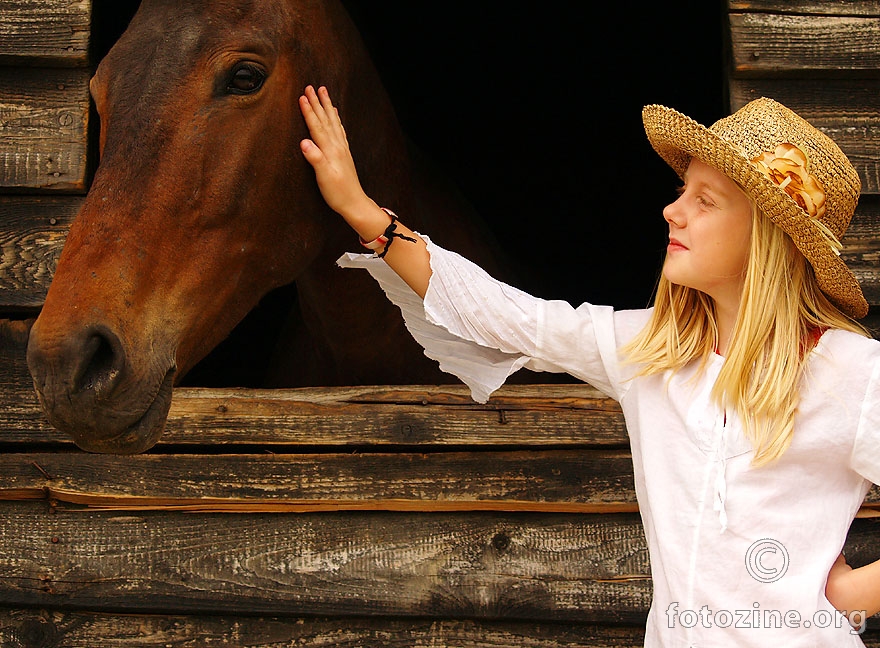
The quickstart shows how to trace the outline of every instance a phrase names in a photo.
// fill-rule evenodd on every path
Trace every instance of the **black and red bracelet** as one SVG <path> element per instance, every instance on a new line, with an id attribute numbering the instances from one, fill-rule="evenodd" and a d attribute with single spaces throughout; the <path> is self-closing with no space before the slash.
<path id="1" fill-rule="evenodd" d="M 391 218 L 391 222 L 382 234 L 368 242 L 359 237 L 361 245 L 373 251 L 383 248 L 381 253 L 376 252 L 379 258 L 384 257 L 391 245 L 394 238 L 399 238 L 416 243 L 416 239 L 402 234 L 395 231 L 397 226 L 398 217 L 394 212 L 381 206 L 381 209 Z"/>

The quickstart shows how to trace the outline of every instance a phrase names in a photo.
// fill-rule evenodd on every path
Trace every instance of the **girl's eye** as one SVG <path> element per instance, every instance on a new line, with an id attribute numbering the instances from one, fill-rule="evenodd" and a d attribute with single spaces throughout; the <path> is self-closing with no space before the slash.
<path id="1" fill-rule="evenodd" d="M 707 208 L 713 207 L 714 203 L 711 199 L 706 196 L 702 194 L 697 194 L 693 199 L 699 206 Z M 681 197 L 686 191 L 686 186 L 680 186 L 675 188 L 676 196 Z"/>

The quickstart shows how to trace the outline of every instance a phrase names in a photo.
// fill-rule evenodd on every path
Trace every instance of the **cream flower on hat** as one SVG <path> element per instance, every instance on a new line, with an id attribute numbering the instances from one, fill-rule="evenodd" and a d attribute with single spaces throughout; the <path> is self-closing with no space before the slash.
<path id="1" fill-rule="evenodd" d="M 824 216 L 826 199 L 824 189 L 817 179 L 807 172 L 807 155 L 792 143 L 782 143 L 772 152 L 766 152 L 752 159 L 760 171 L 774 182 L 798 203 L 810 217 L 820 219 Z"/>

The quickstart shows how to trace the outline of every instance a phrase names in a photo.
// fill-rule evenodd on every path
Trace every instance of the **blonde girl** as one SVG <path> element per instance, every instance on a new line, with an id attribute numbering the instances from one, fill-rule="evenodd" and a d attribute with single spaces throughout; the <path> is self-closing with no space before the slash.
<path id="1" fill-rule="evenodd" d="M 482 402 L 519 368 L 566 373 L 588 382 L 620 402 L 630 435 L 637 497 L 650 553 L 653 593 L 644 646 L 859 647 L 866 617 L 880 612 L 880 561 L 852 570 L 841 556 L 848 529 L 872 483 L 880 483 L 880 345 L 857 324 L 868 308 L 856 279 L 840 259 L 840 241 L 853 215 L 861 184 L 845 154 L 826 136 L 779 102 L 759 98 L 708 128 L 671 109 L 654 105 L 642 110 L 648 141 L 684 181 L 678 198 L 663 210 L 670 238 L 653 309 L 620 311 L 607 307 L 538 299 L 492 278 L 475 265 L 405 227 L 391 210 L 379 206 L 362 191 L 340 119 L 325 88 L 307 88 L 299 103 L 311 136 L 300 144 L 326 202 L 348 222 L 373 254 L 345 254 L 338 264 L 367 269 L 401 310 L 411 333 L 444 370 L 457 375 Z"/>

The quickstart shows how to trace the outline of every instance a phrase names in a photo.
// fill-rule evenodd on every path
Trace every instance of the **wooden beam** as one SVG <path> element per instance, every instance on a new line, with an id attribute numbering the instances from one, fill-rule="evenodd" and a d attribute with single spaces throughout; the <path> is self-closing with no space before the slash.
<path id="1" fill-rule="evenodd" d="M 784 13 L 740 13 L 732 12 L 728 14 L 730 32 L 732 73 L 737 77 L 758 76 L 794 77 L 802 76 L 838 78 L 844 76 L 876 78 L 880 73 L 880 16 L 815 16 Z"/>
<path id="2" fill-rule="evenodd" d="M 89 119 L 88 69 L 52 69 L 0 67 L 0 180 L 0 188 L 38 190 L 46 189 L 82 192 L 86 189 L 88 123 Z"/>
<path id="3" fill-rule="evenodd" d="M 140 648 L 166 648 L 170 646 L 208 645 L 256 648 L 278 648 L 283 645 L 301 648 L 355 648 L 364 647 L 407 648 L 413 646 L 442 646 L 446 648 L 630 648 L 642 648 L 644 640 L 643 624 L 620 627 L 580 624 L 503 622 L 437 618 L 421 619 L 339 617 L 333 618 L 293 617 L 253 617 L 105 614 L 17 609 L 0 609 L 0 645 L 15 645 L 14 638 L 24 645 L 39 645 L 38 637 L 51 637 L 55 645 L 87 648 L 109 644 L 136 646 Z"/>
<path id="4" fill-rule="evenodd" d="M 70 225 L 79 209 L 82 199 L 78 196 L 0 196 L 0 247 L 2 254 L 0 261 L 0 309 L 6 312 L 36 311 L 43 303 Z"/>
<path id="5" fill-rule="evenodd" d="M 729 0 L 727 4 L 729 12 L 783 13 L 787 15 L 813 15 L 846 16 L 880 17 L 880 8 L 875 0 L 786 0 L 782 2 L 778 0 Z"/>
<path id="6" fill-rule="evenodd" d="M 483 514 L 367 512 L 262 515 L 153 512 L 48 511 L 42 502 L 6 502 L 0 509 L 0 539 L 4 568 L 0 573 L 0 606 L 82 609 L 99 612 L 141 613 L 160 610 L 167 614 L 223 614 L 341 616 L 401 616 L 620 624 L 643 624 L 651 596 L 650 567 L 640 519 L 636 514 Z M 880 558 L 877 542 L 880 520 L 855 520 L 846 545 L 847 558 L 855 565 Z"/>
<path id="7" fill-rule="evenodd" d="M 448 511 L 481 510 L 557 512 L 637 512 L 632 474 L 632 463 L 628 451 L 538 450 L 504 452 L 372 453 L 273 455 L 166 455 L 106 456 L 84 453 L 0 453 L 0 499 L 46 499 L 112 509 L 268 512 L 324 510 L 399 510 Z M 124 475 L 123 479 L 107 480 L 107 475 Z"/>
<path id="8" fill-rule="evenodd" d="M 11 65 L 70 66 L 85 67 L 89 64 L 88 55 L 90 34 L 91 0 L 16 0 L 0 3 L 0 65 Z"/>
<path id="9" fill-rule="evenodd" d="M 149 512 L 132 514 L 85 511 L 47 515 L 43 503 L 3 503 L 0 532 L 4 568 L 0 572 L 0 605 L 80 609 L 134 613 L 160 610 L 169 614 L 202 614 L 391 616 L 643 624 L 651 595 L 647 550 L 638 515 L 481 514 L 356 512 L 294 515 L 209 515 Z"/>

